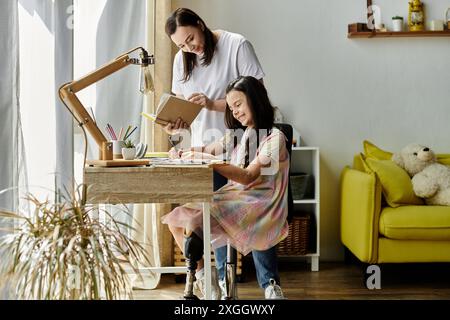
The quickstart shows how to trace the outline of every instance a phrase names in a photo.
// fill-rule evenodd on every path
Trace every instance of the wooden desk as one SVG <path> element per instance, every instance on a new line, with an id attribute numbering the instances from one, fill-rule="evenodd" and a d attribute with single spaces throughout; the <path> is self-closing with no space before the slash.
<path id="1" fill-rule="evenodd" d="M 84 183 L 88 186 L 87 203 L 94 204 L 116 204 L 121 203 L 125 204 L 138 203 L 175 203 L 198 202 L 203 203 L 204 268 L 205 272 L 205 298 L 211 300 L 211 252 L 210 229 L 210 204 L 213 194 L 213 169 L 207 165 L 170 166 L 158 165 L 153 165 L 146 167 L 86 167 L 84 171 Z M 187 267 L 153 267 L 141 269 L 159 273 L 178 273 L 187 271 Z"/>

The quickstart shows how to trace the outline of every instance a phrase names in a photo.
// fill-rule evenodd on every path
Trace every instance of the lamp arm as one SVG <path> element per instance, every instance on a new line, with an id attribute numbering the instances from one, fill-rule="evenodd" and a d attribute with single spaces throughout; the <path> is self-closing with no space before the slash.
<path id="1" fill-rule="evenodd" d="M 64 104 L 66 105 L 80 126 L 85 128 L 91 135 L 99 146 L 100 154 L 99 159 L 105 160 L 105 143 L 107 140 L 77 96 L 76 93 L 97 82 L 122 69 L 131 64 L 146 64 L 146 65 L 154 63 L 153 56 L 148 56 L 147 52 L 142 47 L 138 47 L 122 55 L 111 62 L 103 66 L 78 80 L 70 82 L 62 86 L 59 90 L 59 95 Z M 137 59 L 130 58 L 129 54 L 137 50 L 142 50 L 141 57 L 144 63 L 139 63 Z"/>

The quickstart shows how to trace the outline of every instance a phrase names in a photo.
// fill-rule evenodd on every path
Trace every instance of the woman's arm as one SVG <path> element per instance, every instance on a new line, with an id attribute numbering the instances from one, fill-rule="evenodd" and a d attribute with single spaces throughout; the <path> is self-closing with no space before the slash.
<path id="1" fill-rule="evenodd" d="M 226 108 L 226 100 L 224 99 L 220 99 L 218 100 L 213 100 L 210 106 L 207 106 L 208 109 L 213 111 L 224 112 L 225 112 Z"/>
<path id="2" fill-rule="evenodd" d="M 194 93 L 187 99 L 191 102 L 202 105 L 203 106 L 209 110 L 214 111 L 225 112 L 226 106 L 226 100 L 224 99 L 212 100 L 210 99 L 205 95 L 201 93 Z"/>

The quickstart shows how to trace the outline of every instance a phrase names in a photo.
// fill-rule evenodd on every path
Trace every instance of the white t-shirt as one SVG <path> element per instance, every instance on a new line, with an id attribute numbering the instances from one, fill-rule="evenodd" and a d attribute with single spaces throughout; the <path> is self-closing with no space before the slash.
<path id="1" fill-rule="evenodd" d="M 175 56 L 173 67 L 173 71 L 172 92 L 177 95 L 182 95 L 185 99 L 194 93 L 202 93 L 212 100 L 224 99 L 227 85 L 239 76 L 252 76 L 258 79 L 262 79 L 265 75 L 259 62 L 252 45 L 242 35 L 225 31 L 221 31 L 216 48 L 216 51 L 210 64 L 205 67 L 201 65 L 201 59 L 197 56 L 197 64 L 194 69 L 190 78 L 187 82 L 183 82 L 184 70 L 182 53 L 181 49 Z M 200 146 L 207 145 L 221 138 L 225 132 L 224 112 L 212 111 L 204 108 L 191 125 L 191 146 Z"/>

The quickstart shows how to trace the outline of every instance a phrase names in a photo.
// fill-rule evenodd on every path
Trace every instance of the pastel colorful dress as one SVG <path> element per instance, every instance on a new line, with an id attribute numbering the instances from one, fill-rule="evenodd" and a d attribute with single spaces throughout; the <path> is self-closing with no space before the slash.
<path id="1" fill-rule="evenodd" d="M 266 250 L 276 245 L 288 235 L 287 214 L 288 210 L 287 199 L 287 189 L 289 170 L 289 156 L 286 146 L 286 137 L 279 129 L 274 128 L 260 140 L 259 147 L 252 148 L 252 143 L 247 144 L 247 150 L 250 150 L 249 164 L 258 158 L 260 162 L 265 163 L 270 159 L 270 165 L 262 168 L 260 176 L 251 184 L 245 185 L 229 180 L 227 184 L 214 193 L 211 209 L 211 245 L 215 249 L 226 245 L 228 238 L 233 247 L 245 256 L 253 250 Z M 198 236 L 202 237 L 202 204 L 189 203 L 174 209 L 168 214 L 162 217 L 162 222 L 177 227 L 187 228 L 194 231 Z M 247 129 L 242 136 L 241 140 L 231 154 L 231 164 L 243 167 L 246 153 L 245 143 L 251 130 Z M 221 141 L 225 148 L 227 144 L 227 134 Z M 254 149 L 253 157 L 250 153 Z"/>

